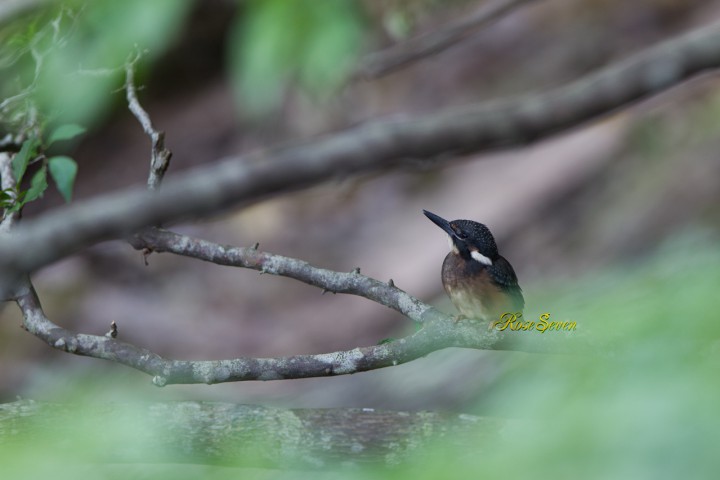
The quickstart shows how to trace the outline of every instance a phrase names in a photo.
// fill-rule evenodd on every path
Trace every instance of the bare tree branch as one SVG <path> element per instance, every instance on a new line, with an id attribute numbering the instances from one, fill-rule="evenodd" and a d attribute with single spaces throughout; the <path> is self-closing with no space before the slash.
<path id="1" fill-rule="evenodd" d="M 425 322 L 424 328 L 407 337 L 383 344 L 323 354 L 268 358 L 241 357 L 227 360 L 203 361 L 168 360 L 148 350 L 109 337 L 75 333 L 56 325 L 46 317 L 33 287 L 28 282 L 18 292 L 16 300 L 23 314 L 23 326 L 27 331 L 41 339 L 54 348 L 74 354 L 108 360 L 128 366 L 153 376 L 153 383 L 158 386 L 169 384 L 190 384 L 201 383 L 212 384 L 235 381 L 288 379 L 331 376 L 350 374 L 401 364 L 420 358 L 434 351 L 454 346 L 481 349 L 492 349 L 502 336 L 501 332 L 466 322 L 461 324 L 427 306 L 428 311 L 432 310 L 433 318 Z"/>
<path id="2" fill-rule="evenodd" d="M 154 190 L 158 188 L 169 165 L 172 154 L 165 146 L 165 133 L 155 129 L 148 114 L 143 108 L 138 100 L 136 88 L 134 83 L 135 67 L 140 58 L 140 53 L 126 63 L 126 80 L 125 84 L 126 94 L 129 109 L 138 120 L 143 128 L 144 132 L 150 137 L 152 143 L 151 152 L 151 161 L 150 170 L 147 183 L 149 189 Z"/>
<path id="3" fill-rule="evenodd" d="M 330 179 L 407 165 L 409 159 L 442 160 L 462 154 L 527 144 L 581 124 L 675 85 L 697 74 L 720 66 L 720 22 L 657 46 L 570 84 L 547 93 L 456 109 L 419 118 L 386 119 L 311 141 L 229 159 L 214 165 L 193 170 L 167 180 L 161 190 L 150 192 L 132 188 L 59 209 L 17 228 L 13 236 L 1 240 L 0 248 L 0 291 L 25 274 L 96 242 L 128 235 L 145 226 L 214 214 L 232 206 L 243 206 L 282 193 L 308 187 Z"/>
<path id="4" fill-rule="evenodd" d="M 502 18 L 520 7 L 538 0 L 497 0 L 483 3 L 474 13 L 458 19 L 433 31 L 420 35 L 409 40 L 392 46 L 382 51 L 367 55 L 356 70 L 355 77 L 376 78 L 386 75 L 417 61 L 437 53 L 441 52 L 465 39 L 482 28 Z"/>
<path id="5" fill-rule="evenodd" d="M 75 405 L 41 403 L 24 400 L 0 405 L 0 444 L 21 446 L 42 452 L 45 458 L 63 458 L 69 461 L 119 463 L 191 463 L 251 467 L 310 469 L 341 467 L 352 468 L 367 464 L 394 465 L 413 458 L 440 438 L 446 446 L 468 455 L 476 453 L 478 436 L 501 436 L 504 429 L 519 422 L 486 418 L 463 414 L 385 411 L 370 408 L 354 409 L 287 409 L 213 402 L 180 402 L 98 405 L 87 404 Z"/>
<path id="6" fill-rule="evenodd" d="M 357 295 L 393 309 L 417 322 L 423 322 L 437 313 L 433 308 L 406 293 L 393 284 L 382 282 L 362 274 L 357 270 L 347 273 L 333 271 L 315 267 L 304 261 L 260 251 L 253 247 L 240 248 L 226 245 L 221 245 L 160 229 L 148 228 L 138 233 L 129 240 L 136 249 L 149 249 L 156 252 L 167 252 L 198 259 L 220 265 L 240 267 L 256 270 L 260 272 L 292 278 L 330 292 Z"/>

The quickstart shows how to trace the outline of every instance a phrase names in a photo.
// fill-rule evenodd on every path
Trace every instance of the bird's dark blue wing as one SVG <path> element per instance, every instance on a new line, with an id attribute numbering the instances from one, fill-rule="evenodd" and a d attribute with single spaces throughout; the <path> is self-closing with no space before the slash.
<path id="1" fill-rule="evenodd" d="M 515 271 L 509 262 L 504 257 L 500 256 L 494 260 L 492 265 L 488 266 L 487 269 L 495 282 L 504 287 L 505 291 L 512 297 L 514 305 L 518 310 L 522 310 L 525 304 L 521 289 L 518 284 L 518 280 Z"/>

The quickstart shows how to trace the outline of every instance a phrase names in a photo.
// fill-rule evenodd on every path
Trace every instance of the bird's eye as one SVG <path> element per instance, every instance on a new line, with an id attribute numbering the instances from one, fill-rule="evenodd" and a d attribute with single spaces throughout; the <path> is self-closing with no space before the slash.
<path id="1" fill-rule="evenodd" d="M 468 237 L 467 236 L 464 232 L 460 231 L 456 231 L 456 235 L 459 239 L 464 240 Z"/>

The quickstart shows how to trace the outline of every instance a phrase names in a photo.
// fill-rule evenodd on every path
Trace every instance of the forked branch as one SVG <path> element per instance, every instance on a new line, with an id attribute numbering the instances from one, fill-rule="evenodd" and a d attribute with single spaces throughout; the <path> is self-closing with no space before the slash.
<path id="1" fill-rule="evenodd" d="M 152 143 L 151 152 L 151 161 L 149 174 L 147 184 L 150 189 L 154 190 L 158 188 L 169 165 L 172 154 L 170 150 L 165 147 L 165 133 L 156 129 L 153 124 L 147 112 L 141 105 L 137 96 L 137 89 L 135 85 L 135 68 L 137 63 L 141 57 L 140 52 L 126 62 L 126 80 L 125 87 L 128 106 L 130 110 L 140 123 L 144 131 L 150 138 Z"/>

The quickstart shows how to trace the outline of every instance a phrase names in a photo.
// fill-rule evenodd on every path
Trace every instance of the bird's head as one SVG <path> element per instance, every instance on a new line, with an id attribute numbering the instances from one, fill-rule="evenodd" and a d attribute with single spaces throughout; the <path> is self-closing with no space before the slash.
<path id="1" fill-rule="evenodd" d="M 455 253 L 466 259 L 472 259 L 486 265 L 492 265 L 493 261 L 498 258 L 498 250 L 493 236 L 488 228 L 483 224 L 469 220 L 458 220 L 448 221 L 437 215 L 423 209 L 424 214 L 434 223 L 441 228 L 448 234 L 451 250 Z"/>

